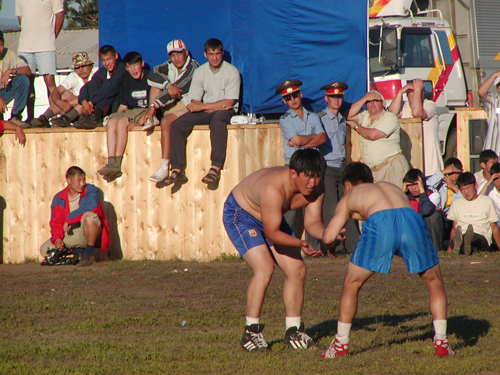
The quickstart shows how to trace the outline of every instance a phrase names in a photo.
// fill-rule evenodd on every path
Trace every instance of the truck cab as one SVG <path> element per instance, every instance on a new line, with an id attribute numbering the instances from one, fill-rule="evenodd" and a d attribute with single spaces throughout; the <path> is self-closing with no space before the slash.
<path id="1" fill-rule="evenodd" d="M 427 99 L 433 100 L 438 105 L 439 123 L 439 136 L 442 154 L 446 157 L 451 156 L 456 146 L 456 125 L 454 109 L 468 105 L 467 87 L 463 69 L 458 50 L 451 27 L 438 10 L 422 12 L 424 16 L 414 16 L 410 10 L 405 9 L 403 15 L 376 16 L 369 18 L 369 41 L 368 45 L 369 63 L 369 84 L 371 88 L 381 92 L 388 103 L 393 99 L 398 91 L 410 80 L 419 78 L 424 81 Z M 437 16 L 428 16 L 434 12 Z"/>

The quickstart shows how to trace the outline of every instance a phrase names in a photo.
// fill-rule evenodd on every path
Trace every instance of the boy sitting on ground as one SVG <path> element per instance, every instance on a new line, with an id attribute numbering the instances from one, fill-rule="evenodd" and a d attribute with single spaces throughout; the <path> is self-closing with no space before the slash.
<path id="1" fill-rule="evenodd" d="M 414 211 L 422 216 L 432 239 L 436 251 L 440 251 L 443 243 L 443 219 L 440 212 L 437 210 L 436 205 L 439 201 L 439 194 L 435 192 L 431 194 L 425 187 L 425 177 L 421 170 L 415 168 L 410 170 L 404 175 L 402 190 L 407 196 Z"/>
<path id="2" fill-rule="evenodd" d="M 470 172 L 466 172 L 459 175 L 457 179 L 457 184 L 463 196 L 453 201 L 448 214 L 448 219 L 452 221 L 452 228 L 450 240 L 450 245 L 447 251 L 456 254 L 464 253 L 471 254 L 475 251 L 482 251 L 489 250 L 493 236 L 496 244 L 500 244 L 500 230 L 496 223 L 498 222 L 498 218 L 493 201 L 488 197 L 484 195 L 477 195 L 477 185 L 474 175 Z"/>
<path id="3" fill-rule="evenodd" d="M 123 61 L 128 74 L 124 77 L 122 87 L 120 94 L 120 105 L 117 112 L 110 115 L 109 120 L 105 121 L 105 126 L 107 133 L 108 163 L 98 171 L 109 182 L 121 176 L 121 165 L 128 138 L 127 132 L 133 129 L 134 126 L 142 126 L 144 122 L 144 113 L 146 112 L 148 105 L 149 86 L 147 80 L 148 70 L 144 69 L 144 62 L 141 55 L 137 52 L 128 52 L 124 57 Z"/>
<path id="4" fill-rule="evenodd" d="M 63 115 L 51 120 L 53 126 L 68 127 L 78 117 L 82 114 L 82 107 L 78 102 L 78 97 L 80 90 L 91 78 L 98 69 L 94 67 L 94 63 L 89 58 L 87 52 L 78 52 L 72 56 L 72 65 L 74 72 L 70 73 L 51 94 L 51 101 L 52 105 L 39 117 L 31 121 L 31 125 L 39 127 L 50 127 L 49 120 L 57 114 Z"/>

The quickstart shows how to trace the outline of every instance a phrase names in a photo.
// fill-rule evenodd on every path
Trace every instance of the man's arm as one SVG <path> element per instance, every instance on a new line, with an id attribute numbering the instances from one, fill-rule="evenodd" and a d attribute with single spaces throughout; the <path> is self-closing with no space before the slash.
<path id="1" fill-rule="evenodd" d="M 326 136 L 324 132 L 318 134 L 302 135 L 296 135 L 290 138 L 288 142 L 288 146 L 293 147 L 315 147 L 320 145 L 326 142 Z"/>
<path id="2" fill-rule="evenodd" d="M 420 118 L 424 120 L 428 118 L 427 114 L 423 106 L 423 99 L 422 94 L 424 89 L 424 85 L 422 79 L 414 79 L 413 84 L 414 91 L 412 103 L 411 101 L 410 106 L 413 118 Z"/>
<path id="3" fill-rule="evenodd" d="M 383 138 L 387 136 L 387 134 L 378 129 L 374 128 L 367 128 L 363 126 L 359 125 L 355 125 L 351 122 L 347 122 L 351 128 L 359 133 L 359 135 L 368 140 L 373 140 L 371 141 L 377 140 Z"/>
<path id="4" fill-rule="evenodd" d="M 478 91 L 478 95 L 480 98 L 483 104 L 486 102 L 488 91 L 496 78 L 500 76 L 500 70 L 495 72 L 479 86 Z"/>
<path id="5" fill-rule="evenodd" d="M 322 207 L 324 196 L 324 191 L 315 201 L 309 204 L 305 207 L 304 214 L 304 227 L 307 233 L 313 237 L 320 240 L 323 238 L 324 227 L 322 219 Z"/>
<path id="6" fill-rule="evenodd" d="M 64 20 L 64 12 L 62 11 L 55 14 L 55 23 L 54 30 L 56 39 L 57 38 L 62 28 L 62 27 Z"/>
<path id="7" fill-rule="evenodd" d="M 237 99 L 224 99 L 211 103 L 205 103 L 196 100 L 192 100 L 186 107 L 190 112 L 206 112 L 208 113 L 221 110 L 228 110 L 232 109 Z"/>
<path id="8" fill-rule="evenodd" d="M 72 109 L 72 106 L 66 101 L 61 98 L 64 93 L 65 91 L 66 93 L 66 89 L 64 86 L 60 85 L 58 86 L 57 86 L 56 90 L 53 90 L 50 96 L 51 100 L 55 104 L 62 110 L 62 114 L 66 113 Z"/>
<path id="9" fill-rule="evenodd" d="M 412 89 L 411 85 L 407 84 L 399 90 L 394 98 L 388 108 L 388 111 L 394 114 L 399 117 L 402 109 L 402 102 L 403 94 L 407 92 Z"/>
<path id="10" fill-rule="evenodd" d="M 330 221 L 325 229 L 323 234 L 322 241 L 325 245 L 330 246 L 337 240 L 342 229 L 350 218 L 350 212 L 347 206 L 348 195 L 345 195 L 339 202 L 336 207 L 334 215 Z"/>
<path id="11" fill-rule="evenodd" d="M 25 146 L 26 141 L 26 137 L 24 132 L 22 128 L 15 124 L 9 121 L 4 121 L 3 124 L 4 129 L 9 130 L 11 130 L 15 132 L 15 137 L 18 142 L 22 145 Z"/>

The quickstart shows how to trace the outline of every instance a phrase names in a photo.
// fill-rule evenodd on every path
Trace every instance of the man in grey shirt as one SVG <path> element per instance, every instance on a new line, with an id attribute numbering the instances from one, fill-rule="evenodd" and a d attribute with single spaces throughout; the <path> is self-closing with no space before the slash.
<path id="1" fill-rule="evenodd" d="M 186 166 L 185 153 L 186 140 L 195 125 L 208 123 L 210 128 L 211 148 L 211 168 L 201 182 L 211 186 L 216 185 L 220 178 L 220 171 L 225 161 L 227 141 L 227 125 L 237 110 L 240 90 L 240 74 L 236 67 L 223 60 L 223 46 L 220 40 L 213 38 L 207 41 L 204 46 L 204 56 L 209 60 L 194 72 L 188 96 L 188 103 L 186 107 L 189 112 L 184 114 L 172 123 L 170 133 L 170 154 L 171 174 L 165 181 L 166 186 L 175 183 L 183 184 L 188 180 L 184 172 Z"/>

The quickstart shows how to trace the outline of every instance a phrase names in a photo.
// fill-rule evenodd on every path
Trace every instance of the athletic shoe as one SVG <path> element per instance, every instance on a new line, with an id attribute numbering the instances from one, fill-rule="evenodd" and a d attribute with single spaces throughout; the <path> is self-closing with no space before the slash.
<path id="1" fill-rule="evenodd" d="M 295 349 L 307 349 L 315 346 L 315 344 L 311 337 L 307 335 L 304 331 L 304 325 L 302 322 L 299 328 L 294 326 L 287 329 L 283 342 L 286 345 L 290 346 Z"/>
<path id="2" fill-rule="evenodd" d="M 262 330 L 264 329 L 264 324 L 254 324 L 245 327 L 244 333 L 242 338 L 240 344 L 244 349 L 250 352 L 255 351 L 259 352 L 268 350 L 268 345 L 265 341 L 262 334 Z"/>
<path id="3" fill-rule="evenodd" d="M 451 244 L 452 253 L 457 255 L 460 254 L 460 251 L 462 243 L 463 236 L 462 235 L 462 229 L 460 225 L 457 225 L 453 233 Z"/>
<path id="4" fill-rule="evenodd" d="M 443 357 L 453 355 L 456 353 L 449 347 L 449 343 L 447 339 L 443 339 L 445 340 L 434 340 L 433 345 L 434 343 L 435 351 L 435 356 L 439 357 Z"/>
<path id="5" fill-rule="evenodd" d="M 37 118 L 32 119 L 30 123 L 31 123 L 32 126 L 37 127 L 43 127 L 50 128 L 50 124 L 48 119 L 43 115 L 42 115 Z"/>
<path id="6" fill-rule="evenodd" d="M 51 122 L 53 126 L 64 127 L 68 127 L 71 125 L 71 121 L 66 115 L 62 115 L 62 116 L 52 119 Z"/>
<path id="7" fill-rule="evenodd" d="M 20 117 L 12 116 L 9 120 L 9 121 L 22 128 L 28 128 L 29 126 L 29 124 L 21 120 L 20 115 L 18 116 Z"/>
<path id="8" fill-rule="evenodd" d="M 472 253 L 471 243 L 474 235 L 473 226 L 469 224 L 463 238 L 464 247 L 463 250 L 464 254 L 471 255 Z"/>
<path id="9" fill-rule="evenodd" d="M 100 174 L 104 176 L 109 175 L 115 175 L 119 173 L 121 169 L 116 166 L 109 163 L 102 168 L 97 171 Z"/>
<path id="10" fill-rule="evenodd" d="M 94 259 L 93 255 L 89 256 L 90 255 L 83 254 L 81 257 L 80 261 L 78 262 L 76 266 L 79 267 L 85 267 L 90 266 L 93 262 Z"/>
<path id="11" fill-rule="evenodd" d="M 116 174 L 108 175 L 103 176 L 103 179 L 108 182 L 108 183 L 113 181 L 122 176 L 122 171 L 120 171 L 120 172 Z"/>
<path id="12" fill-rule="evenodd" d="M 321 358 L 333 358 L 347 356 L 348 354 L 349 344 L 342 344 L 335 338 L 332 342 L 330 346 L 327 351 L 320 355 Z"/>
<path id="13" fill-rule="evenodd" d="M 149 178 L 151 180 L 149 181 L 158 182 L 163 181 L 168 177 L 169 171 L 169 164 L 163 165 L 164 164 L 160 165 L 154 174 Z"/>
<path id="14" fill-rule="evenodd" d="M 154 116 L 152 117 L 153 121 L 149 121 L 151 120 L 147 119 L 143 127 L 142 128 L 143 131 L 146 131 L 152 128 L 160 123 L 156 116 Z"/>

